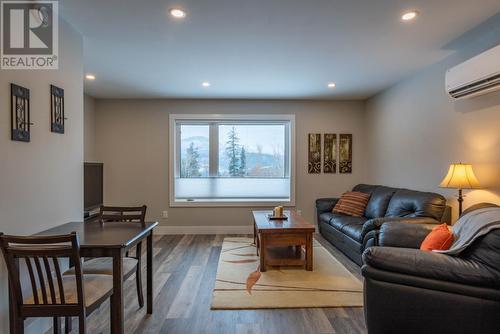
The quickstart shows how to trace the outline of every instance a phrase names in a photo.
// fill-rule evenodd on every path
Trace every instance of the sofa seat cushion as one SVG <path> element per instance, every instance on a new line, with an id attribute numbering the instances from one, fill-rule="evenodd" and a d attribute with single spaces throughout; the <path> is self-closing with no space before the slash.
<path id="1" fill-rule="evenodd" d="M 362 225 L 367 221 L 367 217 L 357 217 L 349 216 L 338 214 L 332 214 L 332 216 L 330 219 L 329 224 L 337 229 L 337 230 L 342 231 L 342 228 L 346 225 L 350 225 L 354 224 L 363 226 Z"/>
<path id="2" fill-rule="evenodd" d="M 330 218 L 329 224 L 336 229 L 341 232 L 353 239 L 359 242 L 363 241 L 362 240 L 362 229 L 364 224 L 368 219 L 365 217 L 357 217 L 341 215 L 337 215 Z"/>
<path id="3" fill-rule="evenodd" d="M 333 218 L 346 217 L 343 215 L 330 212 L 326 212 L 319 215 L 319 217 L 320 221 L 326 223 L 326 224 L 330 224 L 330 222 L 332 219 Z"/>
<path id="4" fill-rule="evenodd" d="M 343 226 L 342 231 L 343 233 L 353 239 L 361 243 L 363 240 L 363 235 L 362 230 L 363 224 L 361 223 L 351 223 L 353 224 L 348 224 Z"/>

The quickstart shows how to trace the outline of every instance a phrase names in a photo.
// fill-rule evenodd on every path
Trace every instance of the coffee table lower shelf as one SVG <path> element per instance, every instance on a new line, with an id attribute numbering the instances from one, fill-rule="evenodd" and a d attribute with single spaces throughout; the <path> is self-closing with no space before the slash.
<path id="1" fill-rule="evenodd" d="M 287 233 L 258 233 L 256 236 L 256 241 L 259 257 L 260 255 L 260 269 L 263 273 L 267 270 L 267 266 L 305 266 L 306 271 L 312 271 L 313 267 L 312 258 L 313 260 L 312 233 L 299 233 L 295 234 Z"/>
<path id="2" fill-rule="evenodd" d="M 267 251 L 266 258 L 266 265 L 271 266 L 304 266 L 307 264 L 306 261 L 305 250 L 300 246 L 290 246 L 286 247 L 267 247 L 266 250 Z"/>

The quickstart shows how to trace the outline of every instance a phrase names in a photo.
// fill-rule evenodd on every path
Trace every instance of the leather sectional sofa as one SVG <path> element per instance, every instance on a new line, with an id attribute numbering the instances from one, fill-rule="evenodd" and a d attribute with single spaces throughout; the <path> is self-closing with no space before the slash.
<path id="1" fill-rule="evenodd" d="M 353 217 L 331 212 L 337 202 L 338 198 L 323 198 L 316 200 L 317 219 L 320 233 L 331 243 L 359 265 L 362 265 L 362 253 L 366 248 L 378 245 L 378 233 L 381 226 L 385 223 L 389 222 L 423 224 L 430 228 L 443 222 L 450 223 L 450 209 L 446 205 L 445 197 L 435 193 L 425 192 L 375 185 L 359 184 L 354 187 L 353 191 L 367 193 L 371 195 L 363 217 Z"/>
<path id="2" fill-rule="evenodd" d="M 380 228 L 379 246 L 367 249 L 363 255 L 365 264 L 362 268 L 364 283 L 365 317 L 368 333 L 373 334 L 425 333 L 456 334 L 476 333 L 487 334 L 500 333 L 500 229 L 494 230 L 479 238 L 458 256 L 452 256 L 419 250 L 420 244 L 430 231 L 428 226 L 417 224 L 386 223 Z M 484 203 L 470 207 L 467 211 L 489 206 L 497 206 Z"/>

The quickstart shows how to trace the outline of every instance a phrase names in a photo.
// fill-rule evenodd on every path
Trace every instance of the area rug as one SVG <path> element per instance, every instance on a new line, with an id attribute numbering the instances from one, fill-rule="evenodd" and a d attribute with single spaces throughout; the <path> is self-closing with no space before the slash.
<path id="1" fill-rule="evenodd" d="M 225 238 L 223 244 L 219 260 L 215 286 L 213 292 L 211 309 L 253 309 L 286 308 L 346 307 L 363 307 L 362 283 L 325 249 L 315 240 L 313 251 L 313 271 L 306 271 L 301 267 L 268 267 L 266 272 L 260 272 L 259 261 L 253 239 L 247 238 Z"/>

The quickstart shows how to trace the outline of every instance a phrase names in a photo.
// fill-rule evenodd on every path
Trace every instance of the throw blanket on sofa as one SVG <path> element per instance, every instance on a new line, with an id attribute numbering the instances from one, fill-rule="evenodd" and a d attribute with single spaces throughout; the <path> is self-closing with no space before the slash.
<path id="1" fill-rule="evenodd" d="M 435 250 L 435 252 L 451 255 L 458 255 L 470 245 L 478 238 L 486 234 L 495 229 L 500 229 L 500 207 L 488 207 L 481 209 L 475 210 L 464 215 L 459 219 L 453 227 L 452 231 L 454 238 L 454 242 L 449 250 L 441 251 Z"/>

